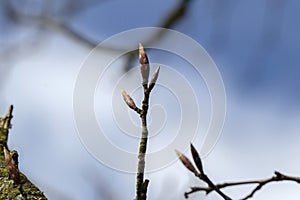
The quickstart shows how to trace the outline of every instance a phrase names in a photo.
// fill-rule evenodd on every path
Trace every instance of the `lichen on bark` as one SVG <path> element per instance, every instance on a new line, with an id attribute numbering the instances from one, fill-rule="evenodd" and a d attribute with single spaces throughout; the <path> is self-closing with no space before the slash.
<path id="1" fill-rule="evenodd" d="M 7 114 L 2 118 L 0 118 L 0 175 L 0 200 L 6 200 L 4 199 L 11 200 L 45 200 L 47 199 L 44 195 L 42 191 L 41 191 L 33 184 L 29 181 L 25 175 L 19 172 L 20 178 L 19 184 L 14 181 L 9 173 L 6 160 L 5 159 L 3 147 L 9 150 L 7 143 L 9 134 L 9 130 L 11 127 L 11 121 L 12 117 L 13 106 L 11 105 L 8 110 Z"/>

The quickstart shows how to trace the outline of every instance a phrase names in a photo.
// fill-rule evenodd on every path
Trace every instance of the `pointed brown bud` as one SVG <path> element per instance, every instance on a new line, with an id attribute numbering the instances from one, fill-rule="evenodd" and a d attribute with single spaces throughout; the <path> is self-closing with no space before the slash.
<path id="1" fill-rule="evenodd" d="M 5 146 L 3 146 L 3 150 L 6 164 L 7 164 L 11 162 L 12 162 L 12 158 L 9 152 Z"/>
<path id="2" fill-rule="evenodd" d="M 10 153 L 6 148 L 7 147 L 3 147 L 4 155 L 5 159 L 6 167 L 9 173 L 9 176 L 13 179 L 16 184 L 19 184 L 20 182 L 20 174 L 18 169 L 16 165 L 15 166 L 15 162 L 12 157 Z"/>
<path id="3" fill-rule="evenodd" d="M 148 58 L 141 43 L 139 43 L 139 56 L 140 68 L 142 76 L 142 83 L 143 85 L 147 85 L 148 83 L 150 69 L 149 64 Z"/>
<path id="4" fill-rule="evenodd" d="M 10 129 L 11 127 L 11 119 L 13 118 L 12 114 L 13 110 L 13 105 L 10 105 L 10 106 L 5 116 L 2 120 L 3 120 L 3 128 L 6 129 Z"/>
<path id="5" fill-rule="evenodd" d="M 153 75 L 151 79 L 149 84 L 149 88 L 152 89 L 154 86 L 158 78 L 159 72 L 160 70 L 160 66 L 158 66 Z"/>
<path id="6" fill-rule="evenodd" d="M 204 174 L 204 172 L 201 159 L 197 151 L 192 144 L 191 142 L 190 148 L 191 146 L 191 151 L 193 158 L 194 161 L 197 167 L 201 174 Z"/>
<path id="7" fill-rule="evenodd" d="M 134 102 L 131 97 L 127 94 L 125 90 L 122 90 L 121 93 L 123 97 L 125 102 L 131 109 L 135 110 L 137 108 Z"/>
<path id="8" fill-rule="evenodd" d="M 175 150 L 176 153 L 178 157 L 187 169 L 194 173 L 196 175 L 198 174 L 197 170 L 195 168 L 188 158 L 177 150 Z"/>

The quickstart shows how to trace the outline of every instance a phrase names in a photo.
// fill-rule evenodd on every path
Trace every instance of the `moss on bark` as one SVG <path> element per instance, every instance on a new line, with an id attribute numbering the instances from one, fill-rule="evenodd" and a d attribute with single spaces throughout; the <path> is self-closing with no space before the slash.
<path id="1" fill-rule="evenodd" d="M 11 105 L 6 115 L 2 118 L 0 118 L 0 147 L 1 145 L 0 152 L 0 200 L 6 200 L 4 199 L 11 200 L 45 200 L 47 199 L 44 195 L 42 191 L 41 191 L 33 184 L 29 181 L 25 175 L 19 172 L 20 176 L 20 183 L 17 183 L 12 179 L 8 169 L 4 154 L 3 147 L 9 149 L 7 146 L 7 142 L 9 134 L 9 130 L 11 127 L 12 112 L 13 108 Z"/>

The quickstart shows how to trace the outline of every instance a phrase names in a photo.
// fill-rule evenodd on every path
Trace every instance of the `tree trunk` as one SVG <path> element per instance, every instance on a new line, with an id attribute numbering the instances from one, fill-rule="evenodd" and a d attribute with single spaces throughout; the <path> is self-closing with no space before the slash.
<path id="1" fill-rule="evenodd" d="M 8 111 L 4 118 L 0 118 L 0 178 L 0 199 L 17 200 L 45 200 L 47 199 L 41 191 L 33 184 L 27 179 L 25 175 L 18 171 L 18 155 L 16 151 L 9 151 L 7 144 L 8 137 L 9 133 L 9 129 L 11 128 L 11 122 L 12 116 L 13 106 L 10 106 Z"/>

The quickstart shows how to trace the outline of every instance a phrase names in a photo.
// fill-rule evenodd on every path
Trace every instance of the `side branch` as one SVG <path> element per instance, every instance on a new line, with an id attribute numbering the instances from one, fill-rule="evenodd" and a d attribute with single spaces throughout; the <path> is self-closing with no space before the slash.
<path id="1" fill-rule="evenodd" d="M 272 182 L 287 181 L 295 182 L 299 184 L 300 184 L 300 177 L 291 176 L 285 175 L 279 172 L 275 171 L 273 176 L 269 178 L 258 180 L 243 181 L 237 182 L 229 182 L 215 185 L 216 187 L 220 189 L 228 187 L 239 186 L 244 185 L 257 184 L 257 185 L 250 193 L 250 194 L 240 200 L 246 200 L 252 198 L 257 191 L 267 184 Z M 184 194 L 187 199 L 189 195 L 193 193 L 202 191 L 208 194 L 213 191 L 213 188 L 209 187 L 191 187 L 191 191 L 187 192 Z"/>
<path id="2" fill-rule="evenodd" d="M 300 184 L 300 177 L 291 176 L 285 175 L 277 171 L 275 171 L 273 176 L 269 178 L 257 180 L 253 180 L 236 182 L 228 182 L 220 184 L 214 184 L 204 172 L 202 165 L 202 162 L 198 153 L 191 143 L 191 150 L 193 157 L 193 159 L 197 167 L 197 169 L 201 172 L 198 172 L 194 166 L 189 160 L 187 157 L 177 151 L 175 152 L 177 153 L 179 158 L 188 170 L 194 173 L 196 177 L 197 177 L 201 180 L 207 184 L 207 187 L 191 187 L 190 191 L 184 193 L 185 198 L 188 198 L 190 194 L 192 194 L 198 192 L 204 192 L 208 194 L 213 191 L 217 192 L 223 199 L 228 200 L 233 199 L 226 195 L 220 190 L 227 187 L 255 184 L 257 185 L 248 195 L 243 198 L 239 199 L 242 200 L 246 200 L 252 198 L 256 192 L 258 192 L 264 186 L 272 182 L 287 181 L 291 181 Z"/>
<path id="3" fill-rule="evenodd" d="M 13 117 L 12 113 L 13 111 L 13 105 L 10 105 L 8 110 L 6 114 L 3 118 L 0 118 L 0 146 L 6 147 L 7 149 L 7 142 L 8 138 L 9 130 L 12 126 L 11 123 L 11 121 Z M 4 153 L 2 148 L 0 148 L 0 156 L 3 160 L 4 156 Z"/>
<path id="4" fill-rule="evenodd" d="M 219 187 L 217 187 L 205 173 L 203 168 L 201 159 L 198 153 L 192 144 L 191 145 L 191 150 L 195 164 L 196 164 L 197 170 L 188 158 L 184 155 L 178 151 L 176 149 L 176 152 L 180 160 L 188 170 L 194 173 L 194 175 L 207 184 L 210 189 L 213 190 L 219 194 L 223 199 L 227 200 L 231 200 L 231 198 L 221 191 Z M 185 197 L 188 198 L 188 194 L 187 196 L 185 192 Z"/>

